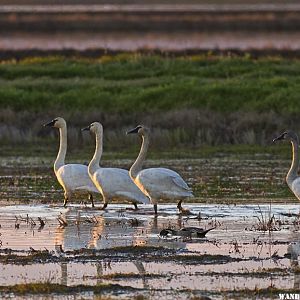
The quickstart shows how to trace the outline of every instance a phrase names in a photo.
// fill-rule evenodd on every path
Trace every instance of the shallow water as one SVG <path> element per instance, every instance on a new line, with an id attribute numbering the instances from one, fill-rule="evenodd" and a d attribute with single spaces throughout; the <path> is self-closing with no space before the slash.
<path id="1" fill-rule="evenodd" d="M 164 166 L 178 171 L 193 189 L 196 203 L 185 202 L 183 206 L 191 210 L 193 215 L 178 215 L 175 203 L 159 204 L 159 216 L 154 218 L 152 205 L 141 205 L 139 210 L 134 212 L 129 204 L 109 204 L 107 211 L 100 211 L 101 201 L 97 196 L 96 208 L 92 209 L 83 195 L 71 200 L 67 208 L 62 207 L 62 191 L 53 174 L 51 158 L 0 158 L 0 226 L 0 286 L 10 286 L 14 284 L 39 282 L 58 283 L 69 286 L 108 284 L 119 284 L 121 288 L 107 294 L 119 297 L 131 298 L 141 293 L 153 299 L 186 299 L 193 296 L 209 295 L 215 299 L 223 299 L 224 294 L 273 287 L 284 290 L 300 288 L 297 253 L 291 258 L 286 255 L 290 242 L 300 243 L 300 222 L 297 215 L 300 209 L 298 201 L 290 192 L 284 181 L 285 172 L 289 169 L 290 160 L 279 160 L 271 156 L 241 157 L 221 155 L 210 159 L 148 160 L 145 167 Z M 206 228 L 217 227 L 207 234 L 206 238 L 160 237 L 158 232 L 169 227 L 177 229 L 190 226 Z M 131 160 L 106 160 L 102 165 L 128 168 Z M 47 249 L 49 256 L 31 262 L 31 256 Z M 259 231 L 262 224 L 267 222 L 274 215 L 271 231 Z M 135 253 L 136 246 L 144 246 L 145 254 Z M 83 299 L 93 298 L 88 292 L 78 295 Z M 66 220 L 68 226 L 60 226 L 58 217 Z M 157 252 L 147 252 L 148 247 L 159 247 Z M 41 226 L 38 216 L 44 221 L 45 225 Z M 132 286 L 135 291 L 122 290 Z M 18 257 L 11 260 L 11 254 Z"/>
<path id="2" fill-rule="evenodd" d="M 136 260 L 134 256 L 127 255 L 116 258 L 113 254 L 99 260 L 89 259 L 82 261 L 74 260 L 67 262 L 30 263 L 25 266 L 18 264 L 0 263 L 0 285 L 10 285 L 18 283 L 43 282 L 59 283 L 68 285 L 110 283 L 117 283 L 123 286 L 130 286 L 141 289 L 181 290 L 185 289 L 198 290 L 200 285 L 202 291 L 224 291 L 267 288 L 271 285 L 285 289 L 300 288 L 298 274 L 293 273 L 294 261 L 284 257 L 289 243 L 300 240 L 300 235 L 297 217 L 286 217 L 285 213 L 298 214 L 300 205 L 272 205 L 271 214 L 283 224 L 276 226 L 277 231 L 264 232 L 257 230 L 258 221 L 257 217 L 268 219 L 270 210 L 269 205 L 202 205 L 196 204 L 184 205 L 195 214 L 191 216 L 182 216 L 177 213 L 175 205 L 160 205 L 158 218 L 153 217 L 151 205 L 141 206 L 139 211 L 128 210 L 125 205 L 112 204 L 107 211 L 86 208 L 82 205 L 73 205 L 65 209 L 60 206 L 48 205 L 17 205 L 1 207 L 0 212 L 1 228 L 0 228 L 2 247 L 14 250 L 27 250 L 31 247 L 36 250 L 52 249 L 57 257 L 66 255 L 60 251 L 72 251 L 78 249 L 115 249 L 121 246 L 158 246 L 168 249 L 175 249 L 177 254 L 183 256 L 195 255 L 200 257 L 205 254 L 229 256 L 242 261 L 225 262 L 217 258 L 204 262 L 178 260 L 172 257 L 162 260 L 153 260 L 148 257 Z M 217 228 L 208 233 L 206 238 L 185 239 L 181 237 L 160 238 L 159 234 L 160 230 L 168 227 L 177 228 L 192 226 L 208 228 L 216 225 Z M 61 214 L 69 224 L 65 227 L 59 226 L 57 218 Z M 46 221 L 44 228 L 38 228 L 37 217 Z M 138 220 L 138 226 L 133 226 L 133 220 Z M 22 217 L 24 221 L 16 221 L 16 217 Z M 32 218 L 37 224 L 34 226 L 30 224 Z M 201 213 L 201 220 L 195 219 Z M 20 224 L 18 228 L 14 228 L 16 223 Z M 27 224 L 27 213 L 29 220 Z"/>

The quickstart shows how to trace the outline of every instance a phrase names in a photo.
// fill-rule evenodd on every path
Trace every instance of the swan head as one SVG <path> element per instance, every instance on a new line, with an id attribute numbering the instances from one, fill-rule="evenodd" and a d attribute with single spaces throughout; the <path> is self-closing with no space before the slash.
<path id="1" fill-rule="evenodd" d="M 50 127 L 61 128 L 66 127 L 66 122 L 62 117 L 58 117 L 54 119 L 47 123 L 42 126 L 46 127 Z"/>
<path id="2" fill-rule="evenodd" d="M 103 126 L 98 122 L 94 122 L 92 123 L 88 126 L 84 128 L 80 129 L 83 131 L 89 131 L 95 133 L 104 131 L 103 130 Z"/>
<path id="3" fill-rule="evenodd" d="M 275 142 L 279 140 L 283 140 L 294 141 L 298 142 L 298 138 L 297 134 L 293 131 L 291 130 L 287 130 L 277 137 L 273 139 L 273 142 Z"/>
<path id="4" fill-rule="evenodd" d="M 138 125 L 138 126 L 126 132 L 127 136 L 129 134 L 137 134 L 141 136 L 147 134 L 151 133 L 150 132 L 150 129 L 147 127 L 143 125 Z"/>

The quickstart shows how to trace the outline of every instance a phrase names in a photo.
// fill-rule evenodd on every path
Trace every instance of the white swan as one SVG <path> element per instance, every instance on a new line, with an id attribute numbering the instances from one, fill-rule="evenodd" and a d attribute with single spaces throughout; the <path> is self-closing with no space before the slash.
<path id="1" fill-rule="evenodd" d="M 130 176 L 135 183 L 141 190 L 146 195 L 149 197 L 151 202 L 154 206 L 155 215 L 157 212 L 157 204 L 158 200 L 162 199 L 179 200 L 177 207 L 182 213 L 183 209 L 181 205 L 183 199 L 190 197 L 193 197 L 192 191 L 179 174 L 172 170 L 164 168 L 151 168 L 142 170 L 142 166 L 145 159 L 149 143 L 150 130 L 146 126 L 139 125 L 126 133 L 129 134 L 138 133 L 142 138 L 142 145 L 138 157 L 132 166 L 129 171 Z"/>
<path id="2" fill-rule="evenodd" d="M 93 197 L 92 193 L 96 193 L 99 194 L 99 192 L 91 180 L 88 174 L 88 170 L 87 166 L 80 164 L 65 164 L 65 159 L 67 148 L 67 128 L 65 120 L 61 117 L 57 117 L 48 123 L 43 125 L 45 126 L 54 127 L 59 129 L 60 135 L 60 142 L 59 151 L 56 159 L 54 163 L 54 171 L 58 181 L 64 190 L 64 207 L 71 198 L 74 193 L 82 193 L 87 192 L 92 203 L 92 207 L 94 207 Z"/>
<path id="3" fill-rule="evenodd" d="M 131 179 L 127 170 L 118 168 L 103 168 L 99 165 L 103 150 L 103 128 L 101 124 L 97 122 L 94 122 L 87 127 L 82 129 L 83 131 L 88 130 L 95 134 L 96 142 L 96 146 L 94 155 L 88 166 L 88 172 L 91 178 L 95 185 L 101 193 L 103 197 L 104 204 L 102 209 L 106 208 L 109 201 L 114 199 L 117 200 L 123 200 L 127 201 L 132 202 L 137 210 L 137 203 L 149 203 L 149 199 L 141 192 Z"/>
<path id="4" fill-rule="evenodd" d="M 273 142 L 280 140 L 287 140 L 291 142 L 292 146 L 292 163 L 286 177 L 286 181 L 288 185 L 291 190 L 300 201 L 300 178 L 297 173 L 299 168 L 299 160 L 298 153 L 299 141 L 298 137 L 296 133 L 290 130 L 283 132 L 280 136 L 279 136 L 274 139 L 273 138 Z"/>

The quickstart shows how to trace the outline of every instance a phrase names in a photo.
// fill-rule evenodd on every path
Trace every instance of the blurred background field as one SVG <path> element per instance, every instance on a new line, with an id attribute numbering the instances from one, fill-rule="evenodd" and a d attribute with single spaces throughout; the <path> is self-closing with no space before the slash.
<path id="1" fill-rule="evenodd" d="M 298 104 L 300 64 L 297 59 L 271 58 L 252 59 L 247 57 L 189 56 L 175 58 L 150 55 L 140 55 L 136 53 L 113 56 L 102 56 L 97 59 L 85 59 L 56 57 L 24 59 L 18 62 L 12 60 L 4 62 L 0 65 L 0 123 L 0 139 L 3 144 L 28 144 L 37 143 L 52 144 L 57 138 L 56 130 L 45 129 L 41 125 L 56 116 L 64 116 L 69 122 L 69 140 L 71 145 L 81 145 L 88 136 L 81 134 L 80 128 L 96 120 L 101 121 L 105 129 L 105 147 L 112 150 L 125 151 L 131 147 L 133 140 L 125 135 L 126 130 L 140 123 L 144 123 L 153 128 L 152 148 L 157 149 L 198 149 L 204 146 L 237 145 L 239 144 L 269 146 L 274 135 L 287 128 L 299 129 L 298 117 L 300 108 Z"/>
<path id="2" fill-rule="evenodd" d="M 272 137 L 287 128 L 299 129 L 299 92 L 300 6 L 298 1 L 210 1 L 190 0 L 183 3 L 179 1 L 34 1 L 10 1 L 0 0 L 0 139 L 4 153 L 10 147 L 17 152 L 17 145 L 26 145 L 29 153 L 40 148 L 50 149 L 57 139 L 57 131 L 42 128 L 42 124 L 58 115 L 65 117 L 69 124 L 70 152 L 83 146 L 93 147 L 89 136 L 80 134 L 80 128 L 96 120 L 101 121 L 105 128 L 105 150 L 126 153 L 132 150 L 133 140 L 124 134 L 127 128 L 143 123 L 152 127 L 152 150 L 171 152 L 175 150 L 186 154 L 187 150 L 204 156 L 216 150 L 251 152 L 262 151 L 286 153 L 286 146 L 270 147 Z"/>
<path id="3" fill-rule="evenodd" d="M 203 1 L 190 0 L 182 2 L 178 1 L 89 1 L 2 1 L 0 3 L 0 57 L 5 58 L 13 56 L 25 56 L 37 53 L 58 53 L 69 54 L 73 52 L 96 56 L 104 52 L 136 51 L 187 52 L 193 52 L 213 50 L 223 51 L 258 51 L 267 53 L 277 51 L 292 54 L 299 49 L 300 5 L 297 1 Z"/>
<path id="4" fill-rule="evenodd" d="M 19 293 L 19 298 L 45 299 L 67 297 L 71 287 L 80 291 L 91 281 L 97 285 L 87 296 L 132 299 L 130 290 L 132 285 L 137 299 L 162 299 L 175 299 L 224 299 L 262 295 L 266 299 L 277 297 L 279 291 L 299 291 L 299 265 L 284 255 L 290 242 L 299 241 L 299 215 L 297 207 L 299 201 L 285 184 L 285 176 L 291 162 L 290 143 L 272 143 L 273 138 L 288 128 L 300 133 L 300 5 L 299 1 L 242 0 L 139 0 L 0 0 L 0 155 L 1 251 L 0 294 L 10 298 Z M 138 136 L 127 136 L 125 131 L 142 123 L 151 127 L 151 145 L 143 167 L 166 167 L 178 172 L 192 189 L 195 197 L 184 202 L 195 215 L 176 214 L 175 202 L 163 207 L 166 200 L 159 202 L 159 217 L 152 217 L 153 210 L 135 212 L 109 203 L 108 211 L 89 210 L 90 202 L 85 195 L 78 195 L 69 201 L 69 208 L 62 208 L 63 192 L 52 170 L 59 143 L 58 130 L 42 126 L 57 116 L 65 117 L 68 125 L 68 148 L 66 162 L 89 164 L 95 148 L 94 135 L 79 130 L 97 120 L 104 125 L 104 149 L 101 166 L 129 169 L 141 148 Z M 165 226 L 177 228 L 196 226 L 215 229 L 207 239 L 189 241 L 171 238 L 170 242 L 157 236 Z M 108 244 L 112 251 L 99 257 L 94 250 Z M 137 260 L 145 264 L 134 268 L 134 273 L 116 273 L 120 271 L 132 272 L 127 264 Z M 38 229 L 34 220 L 39 216 L 46 220 Z M 69 222 L 58 227 L 58 213 Z M 100 288 L 112 285 L 113 291 L 103 294 Z M 156 249 L 176 250 L 174 256 Z M 82 246 L 92 251 L 81 257 Z M 159 285 L 148 284 L 152 279 L 159 281 Z M 98 208 L 102 200 L 97 196 L 95 202 Z M 31 263 L 26 268 L 22 257 Z M 92 271 L 87 271 L 91 262 Z M 157 256 L 165 258 L 160 262 Z M 62 285 L 49 285 L 58 282 Z"/>

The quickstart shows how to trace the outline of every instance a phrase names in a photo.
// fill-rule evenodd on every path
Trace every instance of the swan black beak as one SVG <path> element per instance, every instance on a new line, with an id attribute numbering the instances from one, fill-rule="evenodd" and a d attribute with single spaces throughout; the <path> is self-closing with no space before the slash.
<path id="1" fill-rule="evenodd" d="M 283 140 L 284 138 L 285 133 L 284 133 L 279 136 L 273 139 L 273 142 L 275 142 L 279 140 Z"/>
<path id="2" fill-rule="evenodd" d="M 127 136 L 129 134 L 139 133 L 138 132 L 141 127 L 140 125 L 138 126 L 137 127 L 126 132 Z"/>
<path id="3" fill-rule="evenodd" d="M 89 126 L 81 129 L 81 131 L 89 131 L 90 129 L 90 124 Z"/>
<path id="4" fill-rule="evenodd" d="M 53 127 L 56 121 L 57 120 L 53 120 L 43 125 L 45 127 Z"/>

